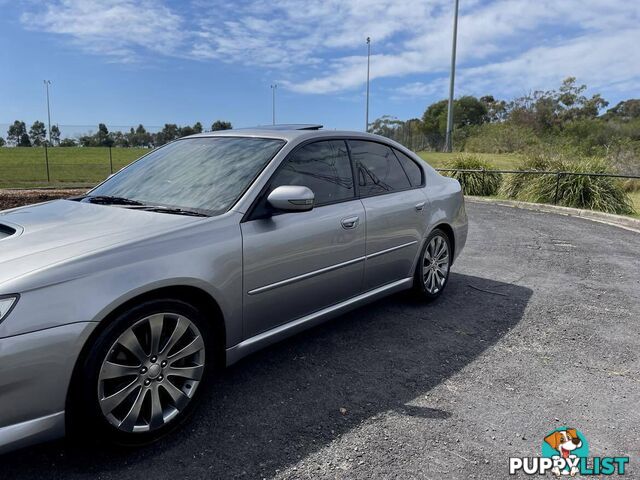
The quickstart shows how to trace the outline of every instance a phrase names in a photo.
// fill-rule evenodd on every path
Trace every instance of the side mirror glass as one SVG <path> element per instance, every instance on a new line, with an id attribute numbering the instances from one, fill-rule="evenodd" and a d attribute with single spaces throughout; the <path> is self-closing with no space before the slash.
<path id="1" fill-rule="evenodd" d="M 312 209 L 314 205 L 314 194 L 312 190 L 304 186 L 298 186 L 287 185 L 277 187 L 268 195 L 267 200 L 271 206 L 279 210 L 291 212 L 295 212 L 308 211 Z"/>

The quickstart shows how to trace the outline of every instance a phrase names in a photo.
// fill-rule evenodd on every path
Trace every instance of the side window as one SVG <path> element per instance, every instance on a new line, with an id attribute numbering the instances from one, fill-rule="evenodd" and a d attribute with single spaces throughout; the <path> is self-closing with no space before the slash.
<path id="1" fill-rule="evenodd" d="M 366 141 L 350 140 L 349 145 L 354 163 L 361 195 L 365 196 L 391 192 L 411 188 L 408 178 L 391 148 L 382 144 Z"/>
<path id="2" fill-rule="evenodd" d="M 315 206 L 354 198 L 355 194 L 352 170 L 345 142 L 341 140 L 330 140 L 311 143 L 301 148 L 288 158 L 272 180 L 271 189 L 284 185 L 297 185 L 309 187 L 315 193 Z"/>
<path id="3" fill-rule="evenodd" d="M 398 150 L 393 149 L 405 172 L 409 178 L 411 185 L 415 187 L 422 185 L 423 179 L 423 175 L 422 170 L 416 163 L 416 162 L 406 155 Z"/>

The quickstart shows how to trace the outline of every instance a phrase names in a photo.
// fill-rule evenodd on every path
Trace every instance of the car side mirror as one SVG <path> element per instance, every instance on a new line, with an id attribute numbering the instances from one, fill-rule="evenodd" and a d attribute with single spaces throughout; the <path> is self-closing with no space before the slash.
<path id="1" fill-rule="evenodd" d="M 267 202 L 273 207 L 279 210 L 291 212 L 297 212 L 308 211 L 312 209 L 314 205 L 314 200 L 315 196 L 312 190 L 304 186 L 285 185 L 277 187 L 268 195 Z"/>

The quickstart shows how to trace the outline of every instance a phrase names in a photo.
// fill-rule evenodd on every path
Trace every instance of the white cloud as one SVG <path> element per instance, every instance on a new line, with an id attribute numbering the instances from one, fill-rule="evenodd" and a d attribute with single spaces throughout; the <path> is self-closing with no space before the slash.
<path id="1" fill-rule="evenodd" d="M 63 0 L 44 4 L 42 13 L 31 10 L 21 18 L 26 27 L 64 35 L 81 48 L 122 61 L 133 61 L 149 53 L 239 64 L 268 70 L 285 87 L 297 92 L 321 94 L 351 91 L 363 88 L 366 70 L 366 36 L 372 36 L 371 79 L 412 77 L 412 81 L 398 88 L 394 95 L 398 97 L 422 97 L 445 94 L 448 75 L 453 1 L 449 0 L 327 0 L 316 2 L 301 0 L 243 0 L 227 3 L 192 0 L 177 12 L 164 5 L 161 0 L 83 0 Z M 572 74 L 590 85 L 627 90 L 640 87 L 638 48 L 634 48 L 640 38 L 640 2 L 624 0 L 465 0 L 460 7 L 457 92 L 481 94 L 487 91 L 522 93 L 527 90 L 555 86 L 561 78 Z M 430 82 L 416 81 L 417 76 L 429 77 Z"/>
<path id="2" fill-rule="evenodd" d="M 63 0 L 58 2 L 46 2 L 23 14 L 21 20 L 26 27 L 33 30 L 41 30 L 66 36 L 80 48 L 91 53 L 106 55 L 124 62 L 135 61 L 138 57 L 137 51 L 141 49 L 157 54 L 175 54 L 184 40 L 183 19 L 168 8 L 152 0 L 146 0 L 135 2 L 131 0 Z"/>

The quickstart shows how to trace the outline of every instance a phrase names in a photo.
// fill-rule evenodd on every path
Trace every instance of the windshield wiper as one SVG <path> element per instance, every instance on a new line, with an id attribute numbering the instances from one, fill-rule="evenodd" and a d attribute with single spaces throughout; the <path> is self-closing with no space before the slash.
<path id="1" fill-rule="evenodd" d="M 92 203 L 107 205 L 111 204 L 114 205 L 128 205 L 143 206 L 143 203 L 135 200 L 129 199 L 123 197 L 111 196 L 93 196 L 89 195 L 83 198 Z"/>
<path id="2" fill-rule="evenodd" d="M 157 206 L 149 205 L 145 205 L 144 207 L 140 208 L 141 210 L 172 214 L 190 216 L 209 217 L 209 215 L 198 211 L 180 208 L 174 207 Z"/>

